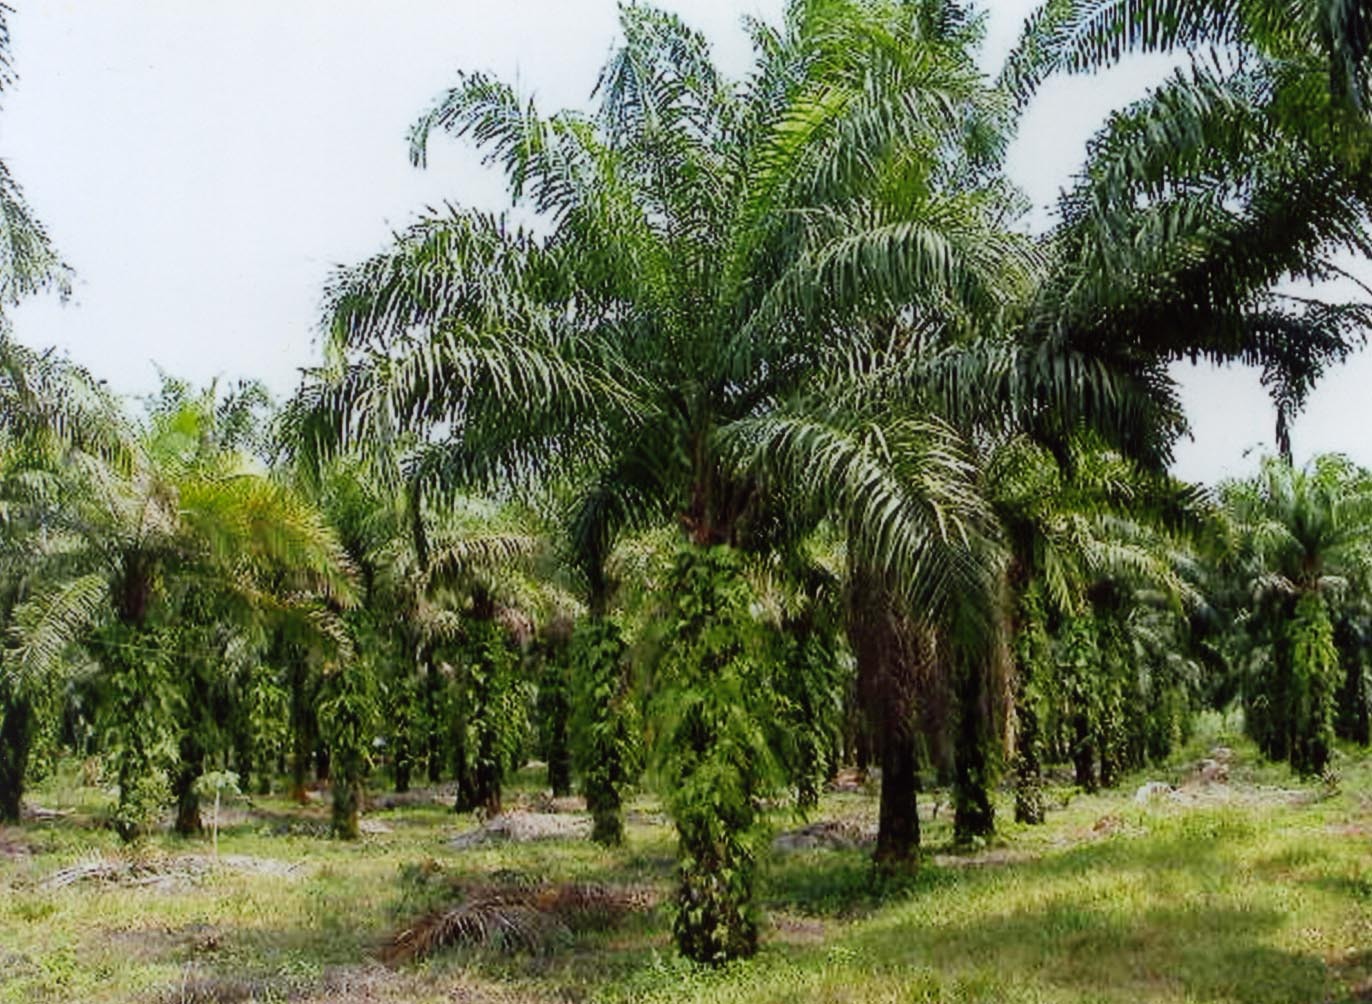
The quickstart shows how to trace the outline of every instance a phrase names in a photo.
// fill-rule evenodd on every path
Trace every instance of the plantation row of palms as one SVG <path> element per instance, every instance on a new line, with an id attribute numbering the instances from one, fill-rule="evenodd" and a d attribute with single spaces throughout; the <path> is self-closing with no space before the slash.
<path id="1" fill-rule="evenodd" d="M 1199 709 L 1238 701 L 1263 752 L 1312 774 L 1327 769 L 1338 736 L 1367 744 L 1372 694 L 1364 634 L 1372 629 L 1372 476 L 1337 457 L 1292 467 L 1289 427 L 1319 375 L 1362 342 L 1370 309 L 1286 289 L 1341 276 L 1344 255 L 1367 256 L 1372 185 L 1368 17 L 1358 4 L 1052 0 L 1032 17 L 998 77 L 979 69 L 980 18 L 953 0 L 793 0 L 781 25 L 747 22 L 756 60 L 739 81 L 717 71 L 705 40 L 674 15 L 635 4 L 621 8 L 621 39 L 596 84 L 594 111 L 545 114 L 499 79 L 467 73 L 414 126 L 411 154 L 422 166 L 436 133 L 468 138 L 506 175 L 516 212 L 495 216 L 453 207 L 427 216 L 329 285 L 323 362 L 278 411 L 255 384 L 199 390 L 170 379 L 135 419 L 79 367 L 4 340 L 0 433 L 5 650 L 0 667 L 0 818 L 18 818 L 24 782 L 64 749 L 100 754 L 118 791 L 111 822 L 132 840 L 175 804 L 177 831 L 198 833 L 201 776 L 220 765 L 249 785 L 329 779 L 337 834 L 355 838 L 368 782 L 455 781 L 455 809 L 500 813 L 504 777 L 534 754 L 546 761 L 552 791 L 584 793 L 597 841 L 621 841 L 625 795 L 640 783 L 658 790 L 680 840 L 674 931 L 683 954 L 715 963 L 756 947 L 755 885 L 771 806 L 809 807 L 842 764 L 881 768 L 877 864 L 901 870 L 919 856 L 918 788 L 931 779 L 951 786 L 959 841 L 994 833 L 996 793 L 1008 784 L 1020 822 L 1042 822 L 1045 769 L 1065 763 L 1088 791 L 1175 750 Z M 1102 125 L 1047 234 L 1030 235 L 1004 160 L 1023 108 L 1051 74 L 1094 72 L 1137 50 L 1176 52 L 1184 68 Z M 1274 400 L 1280 457 L 1214 494 L 1165 473 L 1185 427 L 1170 364 L 1198 359 L 1259 365 Z M 16 195 L 1 206 L 10 222 L 9 299 L 64 279 L 60 262 Z"/>

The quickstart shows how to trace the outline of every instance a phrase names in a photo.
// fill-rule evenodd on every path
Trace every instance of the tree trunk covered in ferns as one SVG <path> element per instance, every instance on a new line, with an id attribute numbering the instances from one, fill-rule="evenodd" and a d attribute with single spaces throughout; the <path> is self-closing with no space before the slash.
<path id="1" fill-rule="evenodd" d="M 444 680 L 439 666 L 430 647 L 426 645 L 421 648 L 419 657 L 421 673 L 424 681 L 423 699 L 426 770 L 430 784 L 436 785 L 442 781 L 446 745 L 444 741 L 443 712 Z"/>
<path id="2" fill-rule="evenodd" d="M 780 724 L 786 736 L 787 765 L 798 808 L 806 812 L 818 806 L 824 783 L 832 775 L 837 763 L 843 728 L 843 698 L 847 685 L 830 626 L 820 618 L 813 588 L 800 613 L 783 621 L 781 636 L 782 663 L 774 675 L 774 684 L 784 710 Z"/>
<path id="3" fill-rule="evenodd" d="M 502 811 L 503 768 L 498 759 L 498 754 L 488 734 L 482 737 L 483 741 L 478 743 L 476 761 L 473 772 L 473 797 L 478 808 L 482 809 L 487 818 L 498 816 Z"/>
<path id="4" fill-rule="evenodd" d="M 1092 793 L 1098 790 L 1099 785 L 1096 770 L 1096 750 L 1094 733 L 1086 713 L 1079 711 L 1072 717 L 1072 759 L 1075 783 L 1085 792 Z"/>
<path id="5" fill-rule="evenodd" d="M 130 842 L 152 831 L 166 794 L 165 759 L 160 750 L 168 732 L 167 709 L 170 687 L 158 634 L 148 626 L 154 572 L 147 558 L 136 551 L 125 554 L 114 596 L 117 618 L 103 637 L 104 661 L 109 672 L 109 698 L 107 713 L 115 735 L 114 754 L 119 795 L 111 820 L 121 838 Z"/>
<path id="6" fill-rule="evenodd" d="M 183 651 L 180 661 L 182 692 L 180 731 L 177 761 L 172 772 L 172 790 L 176 805 L 175 832 L 184 837 L 199 836 L 204 832 L 200 812 L 200 795 L 197 784 L 204 771 L 206 752 L 204 737 L 214 716 L 210 708 L 210 696 L 200 651 Z"/>
<path id="7" fill-rule="evenodd" d="M 1098 779 L 1101 787 L 1111 788 L 1117 785 L 1128 764 L 1129 750 L 1129 724 L 1126 720 L 1127 695 L 1133 689 L 1130 678 L 1136 673 L 1122 621 L 1124 614 L 1120 597 L 1112 590 L 1097 590 L 1096 609 L 1098 667 L 1094 689 L 1095 719 L 1095 744 L 1100 763 Z"/>
<path id="8" fill-rule="evenodd" d="M 411 660 L 404 678 L 396 682 L 391 694 L 392 702 L 387 719 L 391 748 L 391 758 L 394 786 L 396 793 L 404 793 L 410 790 L 412 774 L 414 769 L 414 744 L 412 735 L 415 726 L 414 714 L 417 703 L 416 689 L 418 666 L 417 660 Z"/>
<path id="9" fill-rule="evenodd" d="M 567 654 L 561 647 L 545 649 L 538 696 L 539 724 L 546 770 L 547 784 L 554 797 L 565 797 L 571 794 L 572 782 L 572 759 L 570 725 L 572 705 Z"/>
<path id="10" fill-rule="evenodd" d="M 184 837 L 200 836 L 204 831 L 200 813 L 200 798 L 197 783 L 204 770 L 205 750 L 199 738 L 199 729 L 193 724 L 183 730 L 179 743 L 179 756 L 173 779 L 173 793 L 176 800 L 175 832 Z"/>
<path id="11" fill-rule="evenodd" d="M 233 761 L 235 770 L 239 777 L 240 790 L 247 793 L 253 790 L 254 775 L 258 768 L 254 751 L 254 736 L 249 722 L 237 722 L 233 738 Z M 259 781 L 266 781 L 269 772 L 265 764 L 262 767 L 262 777 Z"/>
<path id="12" fill-rule="evenodd" d="M 474 773 L 469 755 L 468 731 L 465 711 L 460 710 L 454 717 L 452 742 L 453 764 L 455 783 L 454 812 L 461 813 L 474 811 L 479 804 Z"/>
<path id="13" fill-rule="evenodd" d="M 458 739 L 459 765 L 457 807 L 460 812 L 467 803 L 493 817 L 502 811 L 502 792 L 504 777 L 528 718 L 525 702 L 528 693 L 518 676 L 518 661 L 503 628 L 494 620 L 495 610 L 489 597 L 479 596 L 465 629 L 463 678 L 460 699 L 462 722 Z"/>
<path id="14" fill-rule="evenodd" d="M 31 700 L 15 691 L 7 684 L 0 683 L 0 823 L 20 823 L 25 778 L 34 735 L 34 714 Z"/>
<path id="15" fill-rule="evenodd" d="M 349 663 L 339 668 L 327 677 L 319 712 L 321 730 L 331 752 L 332 830 L 340 839 L 357 839 L 360 835 L 360 815 L 365 783 L 370 766 L 370 746 L 379 710 L 376 700 L 373 675 L 370 668 Z"/>
<path id="16" fill-rule="evenodd" d="M 1015 820 L 1019 823 L 1033 825 L 1041 824 L 1046 820 L 1043 793 L 1041 746 L 1041 728 L 1037 709 L 1028 701 L 1023 701 L 1018 712 L 1018 728 L 1016 740 L 1015 779 Z"/>
<path id="17" fill-rule="evenodd" d="M 311 758 L 316 739 L 317 723 L 313 707 L 314 692 L 307 663 L 300 653 L 288 650 L 285 657 L 288 661 L 290 750 L 291 798 L 299 804 L 307 803 L 307 784 Z"/>
<path id="18" fill-rule="evenodd" d="M 1064 620 L 1058 656 L 1058 670 L 1066 700 L 1070 732 L 1071 756 L 1077 785 L 1085 791 L 1092 792 L 1098 790 L 1097 767 L 1098 760 L 1097 729 L 1099 699 L 1096 688 L 1100 663 L 1095 622 L 1089 614 L 1076 614 Z"/>
<path id="19" fill-rule="evenodd" d="M 411 774 L 413 765 L 408 734 L 408 722 L 404 722 L 404 728 L 398 728 L 394 735 L 393 765 L 394 779 L 394 788 L 397 793 L 405 793 L 410 790 L 411 782 Z"/>
<path id="20" fill-rule="evenodd" d="M 584 796 L 593 820 L 592 840 L 604 845 L 616 845 L 624 841 L 623 796 L 637 771 L 639 722 L 627 679 L 624 642 L 615 625 L 606 616 L 593 614 L 584 619 L 573 634 L 569 653 L 572 705 L 572 749 Z"/>
<path id="21" fill-rule="evenodd" d="M 665 641 L 654 699 L 654 717 L 664 728 L 654 751 L 664 783 L 664 801 L 677 829 L 678 861 L 673 930 L 680 953 L 698 962 L 718 964 L 755 953 L 758 935 L 757 876 L 760 856 L 767 846 L 761 815 L 763 800 L 775 791 L 780 776 L 764 725 L 772 711 L 763 633 L 751 612 L 751 595 L 738 553 L 728 547 L 685 546 L 678 552 L 669 580 L 661 625 Z"/>
<path id="22" fill-rule="evenodd" d="M 1372 742 L 1372 675 L 1360 648 L 1343 651 L 1343 680 L 1338 699 L 1338 716 L 1336 724 L 1336 732 L 1341 738 L 1365 746 Z"/>
<path id="23" fill-rule="evenodd" d="M 1289 712 L 1289 729 L 1292 767 L 1304 774 L 1318 774 L 1326 768 L 1333 749 L 1336 692 L 1340 673 L 1340 665 L 1327 604 L 1321 595 L 1312 591 L 1301 596 L 1286 629 L 1293 697 Z"/>
<path id="24" fill-rule="evenodd" d="M 1052 650 L 1041 596 L 1035 586 L 1020 587 L 1013 633 L 1013 646 L 1016 664 L 1015 697 L 1016 736 L 1014 758 L 1016 823 L 1041 824 L 1045 819 L 1042 773 L 1043 742 L 1041 713 L 1043 704 L 1042 690 L 1051 671 Z"/>

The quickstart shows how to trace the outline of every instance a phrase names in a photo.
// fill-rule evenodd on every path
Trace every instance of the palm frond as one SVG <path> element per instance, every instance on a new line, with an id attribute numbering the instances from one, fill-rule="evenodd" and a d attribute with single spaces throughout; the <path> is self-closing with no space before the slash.
<path id="1" fill-rule="evenodd" d="M 105 575 L 87 574 L 42 589 L 15 609 L 10 632 L 11 653 L 4 661 L 5 676 L 18 683 L 41 679 L 55 671 L 72 647 L 80 643 L 86 633 L 110 607 L 110 585 Z"/>

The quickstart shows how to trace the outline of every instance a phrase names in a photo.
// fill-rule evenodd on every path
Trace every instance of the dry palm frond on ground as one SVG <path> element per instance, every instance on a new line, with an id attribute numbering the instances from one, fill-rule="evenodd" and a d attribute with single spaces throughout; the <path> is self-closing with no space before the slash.
<path id="1" fill-rule="evenodd" d="M 428 913 L 398 931 L 381 952 L 382 961 L 394 964 L 427 957 L 444 948 L 459 945 L 486 946 L 509 952 L 543 953 L 569 940 L 576 933 L 614 927 L 630 913 L 643 912 L 653 907 L 656 898 L 650 890 L 577 883 L 530 884 L 489 883 L 464 887 L 458 904 Z"/>

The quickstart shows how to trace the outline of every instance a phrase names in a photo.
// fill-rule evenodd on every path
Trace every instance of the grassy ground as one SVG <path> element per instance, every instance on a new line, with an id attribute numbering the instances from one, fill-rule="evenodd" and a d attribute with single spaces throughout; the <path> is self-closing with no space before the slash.
<path id="1" fill-rule="evenodd" d="M 32 803 L 71 814 L 0 831 L 0 1002 L 81 1001 L 647 1001 L 1224 1001 L 1241 1002 L 1372 1001 L 1372 758 L 1343 755 L 1336 784 L 1299 782 L 1237 743 L 1228 783 L 1200 784 L 1191 768 L 1213 738 L 1170 768 L 1132 778 L 1117 791 L 1088 797 L 1059 789 L 1048 825 L 1030 829 L 1005 823 L 997 843 L 965 857 L 950 853 L 946 805 L 925 826 L 930 859 L 916 878 L 876 890 L 862 849 L 820 850 L 777 854 L 768 872 L 766 943 L 757 959 L 715 972 L 694 969 L 673 956 L 665 910 L 647 910 L 612 930 L 578 936 L 534 955 L 464 947 L 393 968 L 376 961 L 377 949 L 423 905 L 400 875 L 420 862 L 448 876 L 484 877 L 507 869 L 538 878 L 624 884 L 668 891 L 672 864 L 672 838 L 646 798 L 635 805 L 626 848 L 610 852 L 573 839 L 454 851 L 446 841 L 475 823 L 435 802 L 370 812 L 376 831 L 354 845 L 326 838 L 327 808 L 262 797 L 233 810 L 221 837 L 222 866 L 159 881 L 155 866 L 169 855 L 205 854 L 209 847 L 164 836 L 150 843 L 148 885 L 84 881 L 57 888 L 46 882 L 61 868 L 116 849 L 114 835 L 95 824 L 107 796 L 65 775 L 40 787 Z M 818 817 L 869 820 L 876 807 L 868 794 L 829 795 Z M 1156 778 L 1183 786 L 1182 798 L 1135 803 L 1137 785 Z M 528 770 L 517 779 L 514 802 L 533 800 L 540 776 Z"/>

